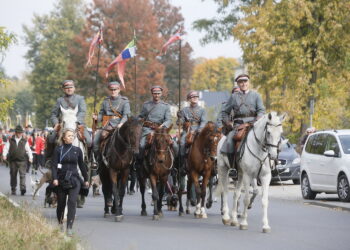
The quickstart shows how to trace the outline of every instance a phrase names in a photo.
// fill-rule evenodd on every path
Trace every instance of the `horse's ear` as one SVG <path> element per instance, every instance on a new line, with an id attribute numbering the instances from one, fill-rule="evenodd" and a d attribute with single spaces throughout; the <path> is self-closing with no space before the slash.
<path id="1" fill-rule="evenodd" d="M 173 126 L 173 124 L 169 125 L 171 126 L 165 131 L 168 133 L 168 135 L 171 130 Z"/>
<path id="2" fill-rule="evenodd" d="M 287 115 L 286 113 L 282 113 L 279 117 L 280 121 L 282 122 L 286 119 Z"/>
<path id="3" fill-rule="evenodd" d="M 268 119 L 271 120 L 272 118 L 271 111 L 268 115 Z"/>

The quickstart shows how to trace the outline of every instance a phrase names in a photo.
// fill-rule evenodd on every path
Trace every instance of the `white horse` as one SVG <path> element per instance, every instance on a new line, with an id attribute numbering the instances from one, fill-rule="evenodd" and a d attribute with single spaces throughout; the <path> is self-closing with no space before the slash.
<path id="1" fill-rule="evenodd" d="M 223 142 L 219 143 L 218 148 L 217 164 L 218 170 L 219 180 L 216 193 L 222 193 L 223 197 L 223 213 L 222 220 L 225 225 L 238 226 L 239 224 L 237 216 L 238 203 L 243 185 L 245 190 L 244 201 L 244 208 L 240 225 L 240 229 L 245 230 L 248 228 L 247 217 L 247 211 L 257 193 L 257 177 L 260 180 L 262 189 L 263 223 L 263 232 L 266 233 L 271 231 L 268 221 L 267 215 L 268 201 L 268 191 L 271 179 L 271 171 L 272 161 L 276 160 L 278 156 L 278 150 L 282 143 L 286 143 L 287 140 L 281 142 L 282 128 L 282 123 L 285 118 L 285 115 L 278 116 L 275 111 L 265 115 L 255 123 L 253 127 L 248 133 L 246 141 L 241 148 L 242 155 L 238 160 L 239 169 L 238 174 L 238 180 L 234 192 L 233 208 L 230 219 L 227 200 L 228 186 L 228 172 L 230 165 L 227 156 L 220 152 Z M 249 189 L 252 184 L 253 190 L 253 196 L 251 200 Z"/>
<path id="2" fill-rule="evenodd" d="M 64 109 L 61 105 L 60 108 L 62 115 L 62 122 L 60 138 L 62 135 L 62 133 L 64 129 L 71 129 L 75 131 L 75 138 L 72 144 L 75 146 L 79 147 L 82 150 L 83 154 L 83 159 L 85 159 L 86 151 L 86 150 L 85 146 L 83 142 L 79 140 L 76 132 L 77 128 L 77 121 L 78 105 L 74 108 L 76 109 Z"/>

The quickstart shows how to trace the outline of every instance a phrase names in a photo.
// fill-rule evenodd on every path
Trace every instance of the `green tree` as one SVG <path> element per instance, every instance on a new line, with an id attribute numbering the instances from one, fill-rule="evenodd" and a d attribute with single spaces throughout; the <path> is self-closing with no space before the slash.
<path id="1" fill-rule="evenodd" d="M 7 32 L 4 27 L 0 27 L 0 55 L 1 59 L 0 62 L 2 61 L 5 56 L 5 52 L 11 44 L 15 43 L 16 42 L 16 38 L 14 34 L 10 32 Z M 14 102 L 15 101 L 0 96 L 0 121 L 4 122 L 7 117 L 7 115 Z M 10 84 L 10 81 L 6 78 L 5 73 L 3 69 L 1 69 L 0 72 L 0 88 L 2 93 L 6 86 Z"/>
<path id="2" fill-rule="evenodd" d="M 191 88 L 197 90 L 223 91 L 231 91 L 233 84 L 234 80 L 235 72 L 234 68 L 238 66 L 239 64 L 235 58 L 229 58 L 220 57 L 216 59 L 208 59 L 203 62 L 195 66 L 192 78 L 191 84 Z"/>
<path id="3" fill-rule="evenodd" d="M 45 125 L 45 121 L 49 118 L 51 110 L 55 103 L 57 98 L 62 94 L 60 88 L 60 83 L 68 77 L 68 67 L 70 59 L 72 56 L 67 49 L 69 44 L 74 36 L 79 33 L 83 25 L 83 7 L 82 0 L 59 0 L 56 4 L 54 10 L 48 15 L 39 16 L 35 15 L 33 21 L 33 27 L 24 26 L 25 38 L 26 43 L 30 48 L 26 55 L 26 58 L 32 68 L 32 72 L 29 76 L 29 80 L 33 86 L 34 95 L 36 103 L 36 124 L 42 127 Z"/>

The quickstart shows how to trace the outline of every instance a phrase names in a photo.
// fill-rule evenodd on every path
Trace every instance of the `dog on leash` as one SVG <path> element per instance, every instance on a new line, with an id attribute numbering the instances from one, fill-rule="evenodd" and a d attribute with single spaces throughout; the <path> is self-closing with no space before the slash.
<path id="1" fill-rule="evenodd" d="M 178 193 L 178 188 L 176 186 L 172 186 L 171 189 L 172 189 L 170 194 L 169 192 L 168 195 L 166 199 L 167 207 L 168 207 L 168 211 L 177 211 L 177 207 L 179 199 L 178 198 L 177 191 Z"/>
<path id="2" fill-rule="evenodd" d="M 98 175 L 91 177 L 91 184 L 93 188 L 93 197 L 98 196 L 96 195 L 100 195 L 100 186 L 102 185 L 99 175 Z"/>
<path id="3" fill-rule="evenodd" d="M 46 171 L 48 172 L 43 172 L 40 167 L 39 170 L 42 174 L 42 176 L 41 178 L 35 186 L 35 190 L 33 194 L 33 200 L 35 200 L 35 196 L 39 191 L 40 188 L 46 183 L 50 184 L 46 187 L 45 195 L 44 204 L 45 209 L 46 207 L 47 203 L 49 207 L 55 207 L 57 203 L 57 196 L 52 185 L 51 186 L 52 178 L 52 174 L 51 170 Z"/>
<path id="4" fill-rule="evenodd" d="M 40 182 L 38 179 L 34 179 L 33 181 L 32 175 L 30 175 L 31 185 L 31 192 L 32 190 L 31 194 L 34 195 L 34 193 L 37 193 L 37 196 L 40 196 L 40 194 L 38 190 L 37 189 L 38 186 Z"/>

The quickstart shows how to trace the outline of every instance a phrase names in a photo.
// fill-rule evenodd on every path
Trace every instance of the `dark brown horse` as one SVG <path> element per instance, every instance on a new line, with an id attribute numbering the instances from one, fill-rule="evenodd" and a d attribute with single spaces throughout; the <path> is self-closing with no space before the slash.
<path id="1" fill-rule="evenodd" d="M 199 134 L 195 136 L 193 143 L 190 149 L 187 161 L 188 167 L 187 199 L 187 213 L 189 213 L 189 206 L 188 208 L 191 192 L 189 192 L 193 182 L 195 186 L 196 198 L 196 207 L 195 216 L 198 218 L 207 218 L 205 210 L 204 205 L 206 194 L 206 188 L 214 170 L 216 157 L 217 153 L 217 145 L 221 137 L 221 129 L 218 129 L 215 123 L 209 121 Z M 179 199 L 180 203 L 179 214 L 181 215 L 183 212 L 182 200 L 181 197 L 183 193 L 179 192 Z M 203 178 L 200 186 L 199 179 L 201 175 Z"/>
<path id="2" fill-rule="evenodd" d="M 142 166 L 139 170 L 139 177 L 140 189 L 142 197 L 142 206 L 141 216 L 147 216 L 145 199 L 144 199 L 146 179 L 149 178 L 151 183 L 152 191 L 152 197 L 154 206 L 153 219 L 158 220 L 162 215 L 162 201 L 165 187 L 167 182 L 168 176 L 173 166 L 174 156 L 171 146 L 173 142 L 171 137 L 169 134 L 171 128 L 160 128 L 156 129 L 153 133 L 149 134 L 147 140 L 148 147 L 145 152 L 145 158 Z"/>
<path id="3" fill-rule="evenodd" d="M 125 193 L 125 189 L 129 174 L 130 167 L 135 157 L 139 150 L 139 142 L 141 137 L 142 123 L 135 118 L 132 117 L 127 120 L 120 129 L 115 129 L 109 140 L 106 147 L 107 152 L 106 157 L 108 162 L 107 166 L 102 163 L 99 174 L 101 179 L 103 192 L 105 201 L 105 218 L 109 213 L 109 207 L 113 206 L 112 213 L 115 212 L 115 221 L 121 221 L 123 218 L 123 200 Z"/>

